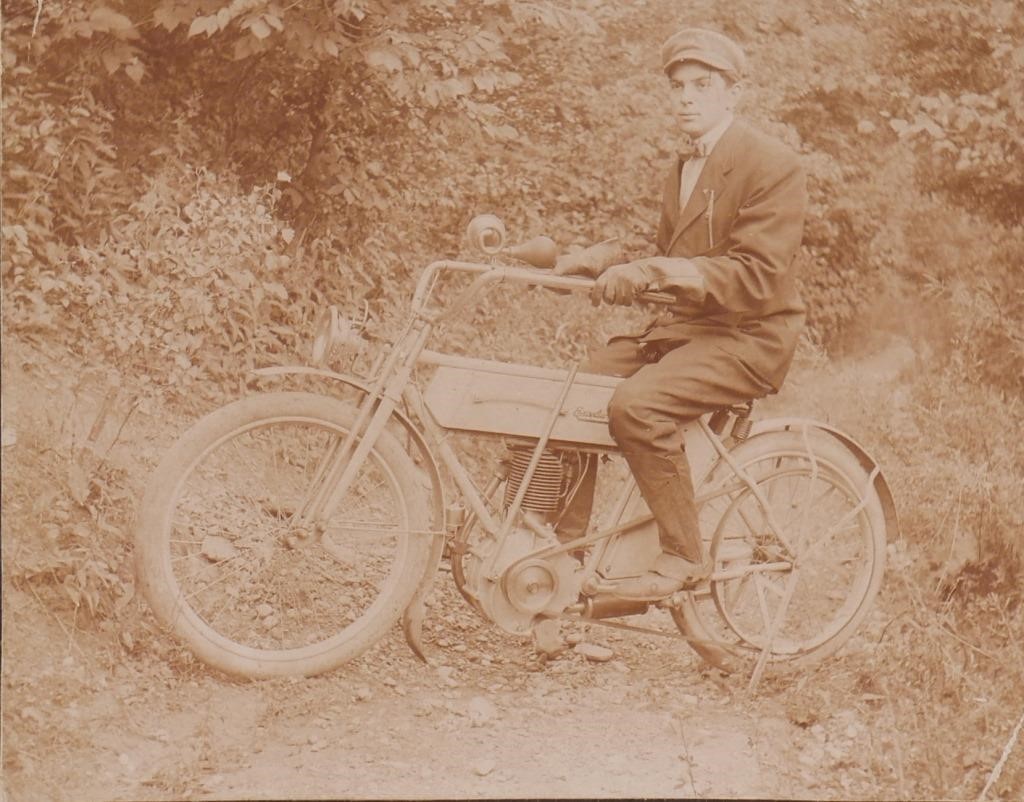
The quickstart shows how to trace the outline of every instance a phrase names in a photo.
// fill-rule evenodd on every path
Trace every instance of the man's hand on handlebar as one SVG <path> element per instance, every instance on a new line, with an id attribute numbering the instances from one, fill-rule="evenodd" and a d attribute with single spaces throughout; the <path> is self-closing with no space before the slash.
<path id="1" fill-rule="evenodd" d="M 645 261 L 641 260 L 612 266 L 606 269 L 596 280 L 590 294 L 592 304 L 596 306 L 603 302 L 618 305 L 631 305 L 637 296 L 649 288 L 654 279 L 654 274 Z"/>
<path id="2" fill-rule="evenodd" d="M 597 305 L 602 301 L 612 304 L 629 305 L 640 295 L 647 291 L 667 291 L 682 301 L 698 304 L 704 300 L 705 294 L 704 281 L 697 267 L 687 258 L 652 257 L 607 267 L 597 279 L 590 295 L 593 304 Z"/>

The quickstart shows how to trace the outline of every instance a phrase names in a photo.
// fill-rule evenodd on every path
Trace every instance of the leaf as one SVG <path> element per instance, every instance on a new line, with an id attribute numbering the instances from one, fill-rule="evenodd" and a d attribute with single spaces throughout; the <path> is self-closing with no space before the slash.
<path id="1" fill-rule="evenodd" d="M 9 238 L 13 237 L 20 245 L 27 245 L 28 241 L 28 235 L 25 228 L 20 225 L 12 225 L 8 226 L 3 226 L 2 233 L 4 238 Z"/>
<path id="2" fill-rule="evenodd" d="M 100 58 L 108 74 L 113 74 L 123 63 L 118 53 L 111 49 L 102 51 Z"/>
<path id="3" fill-rule="evenodd" d="M 206 31 L 207 29 L 208 18 L 204 16 L 194 18 L 191 24 L 187 36 L 190 38 L 201 33 Z"/>
<path id="4" fill-rule="evenodd" d="M 153 18 L 155 23 L 163 27 L 169 32 L 173 31 L 182 23 L 190 19 L 192 15 L 187 8 L 175 5 L 160 5 L 155 9 Z"/>
<path id="5" fill-rule="evenodd" d="M 92 11 L 89 21 L 94 30 L 111 33 L 129 38 L 136 38 L 138 34 L 133 23 L 130 18 L 105 6 L 100 6 Z"/>
<path id="6" fill-rule="evenodd" d="M 358 21 L 363 20 L 366 16 L 366 11 L 364 10 L 362 0 L 336 0 L 333 6 L 334 13 L 339 16 L 344 17 L 348 16 Z"/>
<path id="7" fill-rule="evenodd" d="M 364 53 L 364 59 L 368 66 L 375 68 L 382 68 L 390 72 L 400 72 L 403 68 L 403 63 L 400 54 L 394 48 L 388 47 L 375 47 L 368 50 Z"/>
<path id="8" fill-rule="evenodd" d="M 914 127 L 918 130 L 924 130 L 934 138 L 939 139 L 945 138 L 946 135 L 944 129 L 928 115 L 920 112 L 915 117 Z"/>
<path id="9" fill-rule="evenodd" d="M 137 59 L 125 67 L 125 72 L 134 83 L 139 84 L 144 76 L 145 70 L 142 64 Z"/>
<path id="10" fill-rule="evenodd" d="M 516 128 L 510 125 L 484 125 L 484 131 L 498 141 L 511 141 L 519 138 L 519 133 Z"/>
<path id="11" fill-rule="evenodd" d="M 208 38 L 219 32 L 221 28 L 217 15 L 210 15 L 196 18 L 200 23 L 198 28 L 194 22 L 190 30 L 190 35 L 192 35 L 192 30 L 196 28 L 196 33 L 205 33 Z"/>
<path id="12" fill-rule="evenodd" d="M 233 59 L 238 61 L 264 51 L 266 47 L 263 40 L 247 36 L 236 40 L 234 44 Z"/>
<path id="13" fill-rule="evenodd" d="M 288 297 L 288 293 L 286 289 L 282 284 L 274 282 L 264 282 L 262 285 L 265 290 L 275 297 L 286 301 Z"/>
<path id="14" fill-rule="evenodd" d="M 259 39 L 264 39 L 270 36 L 272 32 L 271 28 L 267 24 L 263 19 L 256 19 L 251 23 L 250 28 L 251 33 Z"/>
<path id="15" fill-rule="evenodd" d="M 401 55 L 405 62 L 409 64 L 413 67 L 419 67 L 422 61 L 421 49 L 411 44 L 404 43 L 400 45 Z"/>
<path id="16" fill-rule="evenodd" d="M 77 463 L 73 463 L 69 466 L 68 473 L 68 486 L 72 499 L 80 505 L 84 505 L 89 495 L 89 479 L 83 468 Z"/>
<path id="17" fill-rule="evenodd" d="M 486 93 L 494 90 L 499 85 L 499 79 L 497 75 L 492 72 L 478 74 L 473 77 L 473 82 L 478 89 Z"/>
<path id="18" fill-rule="evenodd" d="M 472 91 L 474 84 L 472 80 L 464 76 L 460 76 L 447 79 L 442 82 L 440 93 L 447 98 L 456 98 L 468 94 Z"/>
<path id="19" fill-rule="evenodd" d="M 73 577 L 69 575 L 64 578 L 63 585 L 65 592 L 69 595 L 76 607 L 80 606 L 81 600 L 81 594 L 78 588 L 73 585 Z"/>
<path id="20" fill-rule="evenodd" d="M 474 43 L 485 53 L 500 53 L 504 55 L 502 51 L 502 40 L 497 34 L 492 31 L 482 30 L 474 37 Z"/>

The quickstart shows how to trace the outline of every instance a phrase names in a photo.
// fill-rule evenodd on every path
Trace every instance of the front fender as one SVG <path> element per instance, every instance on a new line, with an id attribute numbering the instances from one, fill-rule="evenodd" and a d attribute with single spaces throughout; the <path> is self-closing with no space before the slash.
<path id="1" fill-rule="evenodd" d="M 402 425 L 415 445 L 422 460 L 421 467 L 425 468 L 430 478 L 432 489 L 432 502 L 435 524 L 438 528 L 443 528 L 445 523 L 445 492 L 440 469 L 422 433 L 413 421 L 397 408 L 393 413 L 393 417 Z M 361 380 L 355 377 L 325 369 L 303 366 L 277 366 L 251 370 L 252 374 L 262 377 L 278 377 L 290 375 L 313 376 L 332 380 L 348 386 L 364 394 L 370 394 L 370 388 Z"/>
<path id="2" fill-rule="evenodd" d="M 443 534 L 435 537 L 426 570 L 419 582 L 417 592 L 403 614 L 403 627 L 408 643 L 418 657 L 426 661 L 422 645 L 421 628 L 424 615 L 424 601 L 431 588 L 442 557 L 445 539 Z M 421 431 L 409 417 L 397 409 L 392 414 L 406 431 L 421 457 L 421 467 L 425 467 L 432 488 L 431 499 L 433 528 L 440 533 L 447 531 L 445 516 L 446 509 L 444 484 L 439 467 Z M 287 376 L 308 376 L 330 379 L 350 387 L 364 394 L 370 394 L 370 388 L 358 378 L 325 369 L 303 366 L 278 366 L 255 369 L 249 372 L 259 377 L 273 378 Z"/>
<path id="3" fill-rule="evenodd" d="M 751 430 L 750 437 L 766 432 L 800 430 L 806 426 L 824 431 L 841 441 L 857 458 L 863 468 L 869 473 L 878 467 L 879 469 L 874 482 L 876 491 L 883 509 L 886 523 L 887 537 L 900 537 L 901 533 L 894 497 L 887 481 L 878 463 L 862 445 L 846 433 L 828 424 L 808 418 L 790 417 L 778 417 L 754 422 Z"/>

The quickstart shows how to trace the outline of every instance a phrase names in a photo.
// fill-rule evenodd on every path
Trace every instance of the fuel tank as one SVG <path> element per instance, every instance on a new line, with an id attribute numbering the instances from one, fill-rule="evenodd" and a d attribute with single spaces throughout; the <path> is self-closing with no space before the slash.
<path id="1" fill-rule="evenodd" d="M 538 438 L 569 376 L 567 371 L 539 368 L 533 366 L 433 354 L 434 359 L 425 360 L 439 365 L 424 394 L 425 406 L 441 426 L 449 429 L 525 438 Z M 616 446 L 608 431 L 607 407 L 615 388 L 623 379 L 601 375 L 577 373 L 555 424 L 551 437 L 553 442 L 612 449 Z"/>

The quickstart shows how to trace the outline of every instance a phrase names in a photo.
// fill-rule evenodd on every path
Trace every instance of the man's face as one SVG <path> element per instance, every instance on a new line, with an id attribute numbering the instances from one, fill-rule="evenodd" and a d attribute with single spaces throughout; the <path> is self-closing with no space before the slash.
<path id="1" fill-rule="evenodd" d="M 733 111 L 742 90 L 739 83 L 729 84 L 721 74 L 706 65 L 691 61 L 686 61 L 673 66 L 669 73 L 669 79 L 674 100 L 680 119 L 680 128 L 694 139 L 711 130 Z"/>

